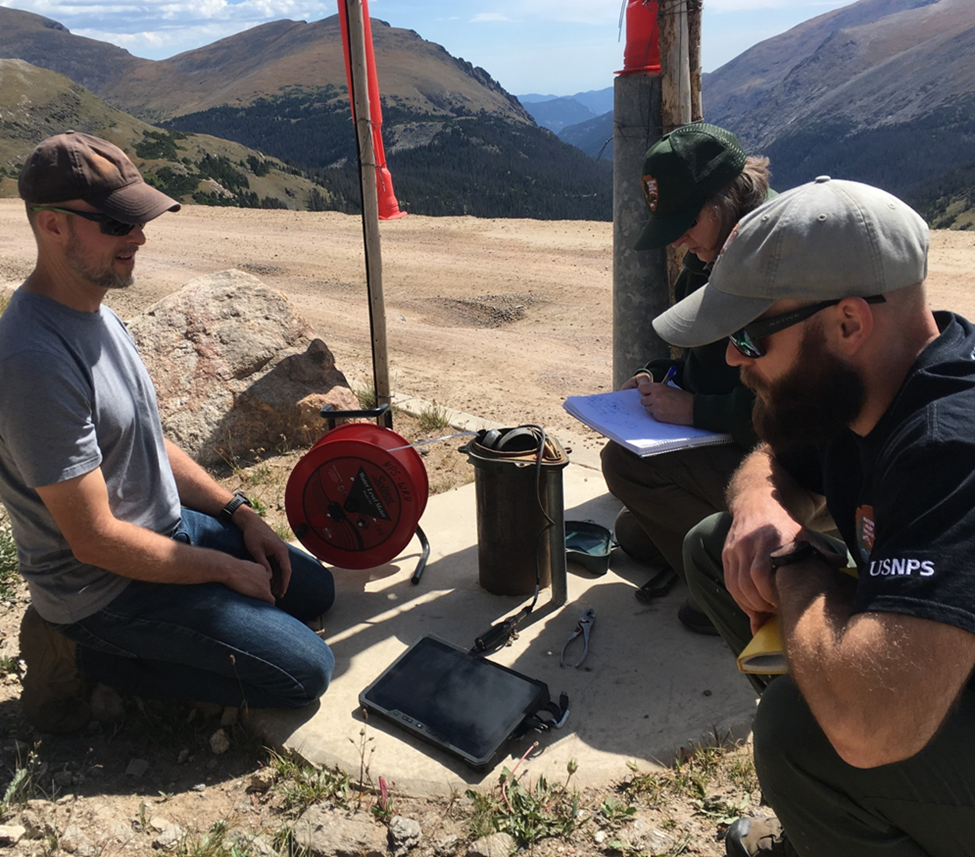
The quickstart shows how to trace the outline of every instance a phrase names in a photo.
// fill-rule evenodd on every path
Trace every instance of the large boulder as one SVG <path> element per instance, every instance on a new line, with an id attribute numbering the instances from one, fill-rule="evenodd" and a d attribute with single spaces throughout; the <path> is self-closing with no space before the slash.
<path id="1" fill-rule="evenodd" d="M 307 447 L 327 429 L 319 411 L 326 403 L 337 409 L 357 409 L 359 404 L 326 344 L 315 336 L 284 295 L 244 272 L 232 270 L 199 277 L 156 303 L 127 324 L 156 387 L 161 417 L 167 436 L 205 465 L 267 450 Z"/>

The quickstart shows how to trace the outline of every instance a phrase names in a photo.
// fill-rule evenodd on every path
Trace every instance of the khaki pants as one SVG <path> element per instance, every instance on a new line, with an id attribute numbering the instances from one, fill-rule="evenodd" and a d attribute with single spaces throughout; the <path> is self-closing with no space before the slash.
<path id="1" fill-rule="evenodd" d="M 728 481 L 747 452 L 740 447 L 732 444 L 697 447 L 642 458 L 611 441 L 603 449 L 601 454 L 603 474 L 610 492 L 625 505 L 660 552 L 662 561 L 684 576 L 682 549 L 685 536 L 692 527 L 709 515 L 726 510 L 725 491 Z"/>

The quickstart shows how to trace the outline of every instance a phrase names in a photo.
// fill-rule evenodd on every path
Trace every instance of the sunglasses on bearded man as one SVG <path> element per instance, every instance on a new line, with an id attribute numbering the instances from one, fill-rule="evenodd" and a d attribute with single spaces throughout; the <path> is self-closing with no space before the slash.
<path id="1" fill-rule="evenodd" d="M 127 235 L 138 226 L 144 226 L 144 224 L 133 224 L 125 223 L 99 212 L 92 212 L 49 206 L 38 205 L 31 207 L 33 211 L 47 210 L 76 215 L 85 219 L 98 223 L 102 234 L 118 237 Z"/>
<path id="2" fill-rule="evenodd" d="M 784 313 L 755 321 L 728 336 L 729 340 L 742 355 L 750 359 L 757 359 L 767 354 L 762 340 L 775 333 L 808 319 L 823 309 L 839 304 L 845 297 L 816 303 Z M 862 298 L 866 303 L 875 304 L 887 302 L 883 295 L 874 295 Z"/>

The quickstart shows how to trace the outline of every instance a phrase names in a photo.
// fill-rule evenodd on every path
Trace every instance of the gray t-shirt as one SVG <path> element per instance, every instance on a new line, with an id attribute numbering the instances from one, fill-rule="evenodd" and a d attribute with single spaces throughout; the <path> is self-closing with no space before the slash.
<path id="1" fill-rule="evenodd" d="M 94 313 L 75 311 L 56 301 L 18 289 L 0 318 L 0 499 L 9 513 L 20 565 L 36 609 L 46 619 L 60 624 L 79 620 L 106 606 L 128 584 L 128 578 L 77 561 L 35 489 L 71 479 L 101 467 L 106 482 L 111 510 L 117 518 L 169 536 L 180 521 L 179 497 L 163 441 L 154 387 L 123 322 L 107 306 Z"/>

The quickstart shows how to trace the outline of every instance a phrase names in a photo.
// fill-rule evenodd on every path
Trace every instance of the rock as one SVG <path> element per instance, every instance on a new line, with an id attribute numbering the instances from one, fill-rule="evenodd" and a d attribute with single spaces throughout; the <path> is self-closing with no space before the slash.
<path id="1" fill-rule="evenodd" d="M 283 294 L 267 287 L 252 275 L 233 269 L 195 279 L 127 323 L 153 380 L 166 435 L 203 464 L 255 450 L 310 446 L 327 428 L 318 411 L 327 403 L 338 409 L 358 409 L 359 404 L 326 344 L 314 335 Z"/>
<path id="2" fill-rule="evenodd" d="M 262 767 L 250 775 L 245 791 L 263 793 L 268 791 L 274 783 L 276 777 L 274 769 L 270 767 Z"/>
<path id="3" fill-rule="evenodd" d="M 52 778 L 54 783 L 59 789 L 71 786 L 73 782 L 73 775 L 71 771 L 67 770 L 63 770 L 55 773 Z"/>
<path id="4" fill-rule="evenodd" d="M 142 759 L 131 759 L 126 769 L 125 774 L 132 777 L 139 778 L 145 775 L 149 767 L 149 761 Z"/>
<path id="5" fill-rule="evenodd" d="M 124 719 L 125 707 L 122 697 L 112 688 L 102 683 L 98 683 L 92 692 L 89 702 L 92 719 L 97 722 L 104 723 L 115 723 Z"/>
<path id="6" fill-rule="evenodd" d="M 182 828 L 175 824 L 169 824 L 161 830 L 158 836 L 154 838 L 152 844 L 154 848 L 167 849 L 174 847 L 184 838 L 185 834 Z"/>
<path id="7" fill-rule="evenodd" d="M 10 847 L 16 845 L 27 833 L 26 828 L 20 825 L 12 824 L 7 825 L 0 825 L 0 847 Z"/>
<path id="8" fill-rule="evenodd" d="M 460 837 L 455 834 L 448 834 L 435 841 L 433 845 L 434 853 L 438 857 L 453 857 L 459 850 Z"/>
<path id="9" fill-rule="evenodd" d="M 96 853 L 97 849 L 86 837 L 78 826 L 69 824 L 59 838 L 60 849 L 68 853 L 81 855 L 81 857 L 89 857 Z"/>
<path id="10" fill-rule="evenodd" d="M 223 727 L 234 726 L 238 721 L 239 710 L 237 707 L 229 706 L 223 710 L 220 721 L 220 726 Z"/>
<path id="11" fill-rule="evenodd" d="M 20 813 L 19 818 L 20 823 L 25 829 L 27 838 L 33 840 L 46 839 L 56 834 L 56 829 L 54 825 L 49 819 L 44 811 L 36 808 L 27 808 Z"/>
<path id="12" fill-rule="evenodd" d="M 257 857 L 274 857 L 277 853 L 264 838 L 259 835 L 252 835 L 238 828 L 234 828 L 228 834 L 229 841 L 236 847 L 233 852 L 253 855 Z"/>
<path id="13" fill-rule="evenodd" d="M 654 854 L 670 852 L 675 844 L 674 839 L 665 833 L 653 827 L 643 819 L 637 818 L 620 831 L 618 839 L 627 844 L 634 850 L 640 852 L 648 852 Z"/>
<path id="14" fill-rule="evenodd" d="M 394 857 L 404 857 L 413 848 L 419 844 L 422 833 L 420 825 L 417 821 L 396 815 L 390 821 L 388 827 L 388 838 L 390 850 Z"/>
<path id="15" fill-rule="evenodd" d="M 228 751 L 230 747 L 230 741 L 224 729 L 220 728 L 210 736 L 209 742 L 211 750 L 215 755 L 220 755 Z"/>
<path id="16" fill-rule="evenodd" d="M 316 805 L 305 811 L 294 824 L 293 833 L 296 843 L 315 857 L 386 857 L 386 829 L 367 817 L 353 816 Z"/>
<path id="17" fill-rule="evenodd" d="M 467 851 L 467 857 L 509 857 L 516 849 L 517 844 L 513 837 L 506 833 L 496 833 L 477 840 L 470 845 Z"/>

